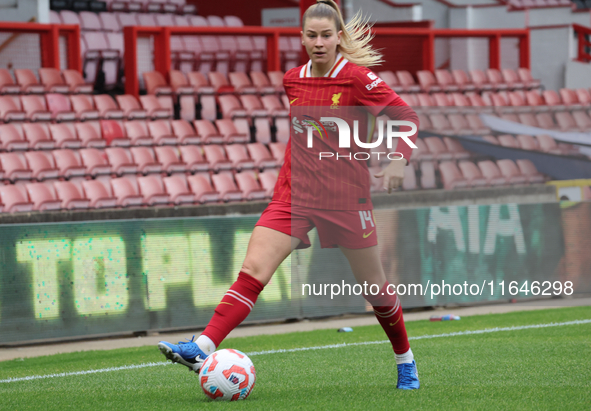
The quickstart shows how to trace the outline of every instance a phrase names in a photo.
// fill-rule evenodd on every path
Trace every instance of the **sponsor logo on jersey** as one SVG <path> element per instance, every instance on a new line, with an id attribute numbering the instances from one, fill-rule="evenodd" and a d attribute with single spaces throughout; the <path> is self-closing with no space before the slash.
<path id="1" fill-rule="evenodd" d="M 337 93 L 333 94 L 332 99 L 332 104 L 330 108 L 333 109 L 338 109 L 339 101 L 342 94 L 342 91 L 341 93 Z"/>
<path id="2" fill-rule="evenodd" d="M 367 75 L 369 78 L 369 79 L 373 81 L 377 79 L 378 77 L 372 72 L 368 72 Z"/>
<path id="3" fill-rule="evenodd" d="M 368 91 L 369 91 L 378 86 L 383 80 L 374 74 L 370 72 L 369 74 L 368 72 L 368 76 L 373 82 L 365 86 Z"/>

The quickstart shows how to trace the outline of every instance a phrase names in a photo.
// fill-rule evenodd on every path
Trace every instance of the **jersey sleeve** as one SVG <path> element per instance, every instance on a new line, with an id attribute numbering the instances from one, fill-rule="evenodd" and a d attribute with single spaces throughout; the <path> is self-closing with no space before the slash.
<path id="1" fill-rule="evenodd" d="M 363 106 L 373 115 L 377 117 L 385 106 L 391 105 L 397 98 L 401 100 L 398 96 L 385 82 L 369 69 L 365 67 L 359 67 L 354 71 L 353 78 L 356 94 L 356 98 L 358 105 Z"/>

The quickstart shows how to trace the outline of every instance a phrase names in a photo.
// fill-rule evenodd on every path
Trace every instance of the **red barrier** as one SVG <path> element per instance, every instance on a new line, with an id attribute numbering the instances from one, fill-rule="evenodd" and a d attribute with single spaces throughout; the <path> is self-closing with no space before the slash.
<path id="1" fill-rule="evenodd" d="M 39 34 L 41 57 L 41 66 L 51 68 L 62 69 L 66 68 L 81 71 L 82 67 L 80 55 L 80 27 L 77 25 L 65 25 L 47 24 L 2 22 L 0 25 L 0 32 L 11 32 L 17 35 L 27 33 Z M 66 36 L 67 54 L 67 63 L 68 67 L 61 68 L 60 63 L 59 36 Z M 22 52 L 29 52 L 27 49 Z"/>
<path id="2" fill-rule="evenodd" d="M 591 50 L 591 28 L 590 28 L 576 24 L 573 24 L 573 29 L 577 38 L 578 42 L 577 54 L 576 61 L 583 62 L 591 62 L 591 52 L 588 50 Z"/>

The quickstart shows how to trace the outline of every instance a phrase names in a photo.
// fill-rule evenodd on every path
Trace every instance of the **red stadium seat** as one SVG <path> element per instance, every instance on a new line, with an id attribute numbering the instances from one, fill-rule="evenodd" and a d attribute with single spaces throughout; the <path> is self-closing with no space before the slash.
<path id="1" fill-rule="evenodd" d="M 66 84 L 59 70 L 52 68 L 39 68 L 38 72 L 40 80 L 46 91 L 52 93 L 62 93 L 66 94 L 70 92 L 70 87 Z"/>
<path id="2" fill-rule="evenodd" d="M 84 123 L 76 123 L 75 126 L 77 135 L 83 147 L 87 147 L 104 148 L 106 145 L 106 141 L 102 138 L 101 131 L 101 127 L 99 122 L 86 122 Z"/>
<path id="3" fill-rule="evenodd" d="M 91 94 L 93 91 L 93 84 L 87 84 L 79 71 L 75 70 L 67 69 L 62 71 L 62 74 L 64 81 L 68 86 L 71 93 Z"/>
<path id="4" fill-rule="evenodd" d="M 591 92 L 588 90 L 584 88 L 580 88 L 576 90 L 577 97 L 580 104 L 586 107 L 591 106 Z"/>
<path id="5" fill-rule="evenodd" d="M 143 95 L 139 97 L 143 109 L 147 111 L 150 118 L 154 120 L 161 119 L 171 119 L 173 116 L 173 106 L 172 99 L 167 99 L 166 96 L 162 97 L 157 97 L 154 95 Z"/>
<path id="6" fill-rule="evenodd" d="M 187 146 L 180 146 L 178 147 L 182 161 L 186 164 L 187 170 L 191 172 L 208 171 L 209 169 L 209 163 L 205 159 L 203 154 L 201 148 L 196 146 L 189 145 Z"/>
<path id="7" fill-rule="evenodd" d="M 148 122 L 142 120 L 126 121 L 124 125 L 127 136 L 131 141 L 131 145 L 154 145 L 154 138 L 150 134 L 148 127 L 149 122 Z"/>
<path id="8" fill-rule="evenodd" d="M 52 120 L 52 113 L 48 111 L 46 103 L 44 96 L 36 95 L 24 95 L 20 97 L 23 110 L 26 114 L 26 118 L 30 121 L 43 121 L 48 122 Z"/>
<path id="9" fill-rule="evenodd" d="M 438 137 L 427 137 L 422 139 L 427 146 L 429 151 L 433 155 L 436 160 L 449 160 L 453 158 L 453 153 L 449 152 L 443 141 Z"/>
<path id="10" fill-rule="evenodd" d="M 61 208 L 70 210 L 77 209 L 85 209 L 89 208 L 91 200 L 84 198 L 83 194 L 79 188 L 73 182 L 67 181 L 58 181 L 53 183 L 54 188 L 57 195 L 57 198 L 61 200 Z"/>
<path id="11" fill-rule="evenodd" d="M 395 73 L 400 83 L 406 92 L 420 92 L 421 86 L 416 83 L 410 72 L 404 70 L 400 70 Z"/>
<path id="12" fill-rule="evenodd" d="M 524 83 L 526 88 L 529 89 L 538 89 L 542 86 L 539 80 L 533 78 L 529 69 L 525 68 L 519 68 L 517 72 L 518 72 L 519 79 Z"/>
<path id="13" fill-rule="evenodd" d="M 146 119 L 148 116 L 148 112 L 141 107 L 139 103 L 134 96 L 130 95 L 117 95 L 116 97 L 118 105 L 123 112 L 125 117 L 130 120 L 137 119 Z"/>
<path id="14" fill-rule="evenodd" d="M 253 169 L 255 166 L 255 162 L 250 157 L 247 149 L 244 144 L 233 144 L 225 146 L 226 153 L 228 158 L 232 163 L 234 168 L 238 171 L 249 169 Z"/>
<path id="15" fill-rule="evenodd" d="M 220 199 L 220 193 L 213 188 L 209 179 L 203 174 L 195 174 L 197 175 L 188 176 L 187 181 L 191 190 L 191 192 L 195 194 L 195 200 L 200 203 L 218 202 Z"/>
<path id="16" fill-rule="evenodd" d="M 131 141 L 126 135 L 125 129 L 121 122 L 114 120 L 100 120 L 100 130 L 103 138 L 106 142 L 107 145 L 114 146 L 122 146 L 126 147 L 130 145 Z"/>
<path id="17" fill-rule="evenodd" d="M 227 78 L 225 74 L 220 72 L 214 71 L 210 71 L 207 75 L 210 83 L 214 89 L 216 93 L 220 94 L 233 93 L 235 92 L 234 87 L 230 83 Z"/>
<path id="18" fill-rule="evenodd" d="M 541 183 L 545 182 L 546 178 L 541 174 L 538 171 L 535 166 L 530 160 L 526 159 L 517 159 L 516 162 L 519 169 L 521 175 L 525 176 L 530 184 L 534 184 Z"/>
<path id="19" fill-rule="evenodd" d="M 525 150 L 534 151 L 539 150 L 539 145 L 538 143 L 533 136 L 529 135 L 517 135 L 516 138 L 518 143 L 520 147 L 521 148 Z"/>
<path id="20" fill-rule="evenodd" d="M 493 161 L 488 160 L 478 162 L 478 166 L 483 176 L 486 180 L 488 185 L 492 186 L 503 185 L 509 184 L 507 180 L 501 173 L 497 165 Z"/>
<path id="21" fill-rule="evenodd" d="M 108 162 L 111 166 L 113 172 L 120 176 L 124 174 L 136 174 L 138 171 L 138 166 L 133 160 L 131 154 L 127 149 L 120 147 L 111 147 L 104 150 L 108 158 Z"/>
<path id="22" fill-rule="evenodd" d="M 570 109 L 580 109 L 584 106 L 579 102 L 578 96 L 575 90 L 571 89 L 562 88 L 559 92 L 560 92 L 560 96 L 564 105 Z"/>
<path id="23" fill-rule="evenodd" d="M 422 90 L 427 93 L 439 92 L 443 91 L 441 86 L 438 84 L 436 79 L 432 72 L 425 70 L 418 70 L 417 73 L 417 77 Z"/>
<path id="24" fill-rule="evenodd" d="M 255 133 L 255 137 L 256 141 L 262 143 L 266 144 L 270 143 L 272 139 L 271 130 L 271 126 L 270 122 L 268 118 L 255 118 L 254 121 Z M 235 122 L 236 123 L 242 120 L 241 119 L 237 119 Z"/>
<path id="25" fill-rule="evenodd" d="M 247 144 L 247 148 L 251 158 L 254 160 L 256 167 L 260 169 L 273 168 L 278 166 L 277 160 L 273 158 L 273 157 L 265 145 L 259 142 Z"/>
<path id="26" fill-rule="evenodd" d="M 237 201 L 241 201 L 243 198 L 243 194 L 237 187 L 233 177 L 231 173 L 222 173 L 218 174 L 213 174 L 211 177 L 214 189 L 220 193 L 220 199 L 225 202 Z"/>
<path id="27" fill-rule="evenodd" d="M 273 196 L 274 188 L 276 184 L 278 176 L 278 172 L 275 170 L 266 170 L 258 174 L 260 184 L 261 184 L 262 188 L 266 190 L 266 195 L 269 199 Z"/>
<path id="28" fill-rule="evenodd" d="M 154 139 L 155 143 L 159 145 L 175 145 L 179 143 L 178 138 L 174 134 L 169 120 L 157 120 L 155 121 L 147 122 L 149 133 Z"/>
<path id="29" fill-rule="evenodd" d="M 437 188 L 435 172 L 435 164 L 430 161 L 424 161 L 420 163 L 421 181 L 421 187 L 424 189 L 433 189 Z"/>
<path id="30" fill-rule="evenodd" d="M 21 87 L 15 83 L 11 75 L 9 70 L 4 68 L 0 68 L 0 94 L 21 94 Z"/>
<path id="31" fill-rule="evenodd" d="M 120 109 L 114 99 L 110 95 L 104 94 L 102 95 L 94 95 L 93 97 L 95 106 L 99 112 L 101 117 L 105 119 L 124 119 L 125 115 L 124 111 Z"/>
<path id="32" fill-rule="evenodd" d="M 49 128 L 52 138 L 55 143 L 56 147 L 63 148 L 79 148 L 82 146 L 82 142 L 77 138 L 75 126 L 72 124 L 50 124 Z"/>
<path id="33" fill-rule="evenodd" d="M 491 144 L 498 145 L 500 144 L 498 140 L 495 136 L 491 135 L 486 135 L 482 137 L 483 140 Z"/>
<path id="34" fill-rule="evenodd" d="M 110 180 L 112 190 L 114 195 L 117 199 L 117 205 L 122 207 L 126 207 L 141 206 L 144 200 L 142 195 L 140 195 L 139 190 L 132 182 L 132 181 L 125 177 L 118 177 Z"/>
<path id="35" fill-rule="evenodd" d="M 10 96 L 0 96 L 0 118 L 6 122 L 17 121 L 24 121 L 26 118 L 26 113 L 22 109 L 20 101 L 15 95 L 14 99 Z"/>
<path id="36" fill-rule="evenodd" d="M 81 121 L 94 120 L 98 119 L 100 115 L 99 111 L 94 107 L 92 96 L 84 95 L 74 95 L 70 97 L 71 106 L 73 110 L 76 114 L 76 119 Z"/>
<path id="37" fill-rule="evenodd" d="M 270 143 L 268 146 L 273 158 L 274 158 L 278 166 L 284 163 L 284 157 L 286 149 L 286 144 L 281 142 L 277 142 L 275 143 Z"/>
<path id="38" fill-rule="evenodd" d="M 513 148 L 521 148 L 521 147 L 517 141 L 514 136 L 508 134 L 504 135 L 500 135 L 498 137 L 497 136 L 499 144 L 504 147 Z"/>
<path id="39" fill-rule="evenodd" d="M 238 98 L 233 95 L 222 95 L 218 97 L 218 99 L 223 119 L 224 118 L 228 118 L 232 119 L 238 117 L 247 117 L 247 111 L 242 107 Z"/>
<path id="40" fill-rule="evenodd" d="M 117 206 L 117 198 L 112 195 L 110 184 L 108 186 L 100 181 L 96 180 L 86 180 L 82 182 L 84 197 L 90 200 L 89 207 L 92 208 L 113 208 Z"/>
<path id="41" fill-rule="evenodd" d="M 144 198 L 144 203 L 151 206 L 160 205 L 167 205 L 170 201 L 170 195 L 165 190 L 164 185 L 160 176 L 150 175 L 150 176 L 137 177 L 137 182 L 140 192 Z"/>
<path id="42" fill-rule="evenodd" d="M 251 81 L 248 77 L 246 73 L 242 72 L 232 72 L 228 74 L 229 82 L 238 94 L 256 94 L 258 91 L 257 87 L 254 86 Z"/>
<path id="43" fill-rule="evenodd" d="M 13 124 L 8 124 L 0 125 L 0 141 L 1 147 L 0 147 L 3 151 L 24 150 L 28 149 L 29 143 L 24 138 L 24 134 L 21 127 L 18 123 Z"/>
<path id="44" fill-rule="evenodd" d="M 548 107 L 549 105 L 550 111 L 562 111 L 566 109 L 559 95 L 556 91 L 552 90 L 546 90 L 542 92 L 543 99 Z"/>
<path id="45" fill-rule="evenodd" d="M 572 117 L 577 126 L 580 131 L 586 132 L 591 131 L 591 120 L 587 114 L 583 111 L 573 111 L 572 113 Z M 561 113 L 557 113 L 556 117 L 558 121 L 558 114 L 560 114 Z"/>
<path id="46" fill-rule="evenodd" d="M 289 139 L 290 133 L 290 123 L 289 118 L 276 118 L 275 122 L 276 132 L 276 141 L 278 142 L 287 143 Z"/>
<path id="47" fill-rule="evenodd" d="M 246 110 L 247 116 L 254 118 L 255 117 L 269 117 L 269 112 L 263 105 L 260 99 L 255 95 L 240 95 L 240 101 L 245 110 Z"/>
<path id="48" fill-rule="evenodd" d="M 223 136 L 223 142 L 230 143 L 246 143 L 250 141 L 250 135 L 242 133 L 238 131 L 234 122 L 230 119 L 221 119 L 215 121 L 215 125 L 219 131 L 219 135 Z M 203 127 L 208 127 L 205 122 Z M 213 129 L 209 131 L 213 134 Z"/>
<path id="49" fill-rule="evenodd" d="M 32 177 L 40 181 L 58 178 L 59 171 L 51 154 L 47 152 L 35 151 L 24 152 L 24 155 L 27 161 L 28 167 L 32 172 Z"/>
<path id="50" fill-rule="evenodd" d="M 144 174 L 155 173 L 160 173 L 162 170 L 162 165 L 156 159 L 155 153 L 151 147 L 131 147 L 129 150 L 133 159 L 133 162 L 138 165 L 138 171 Z"/>
<path id="51" fill-rule="evenodd" d="M 183 173 L 187 170 L 187 166 L 181 159 L 181 154 L 179 148 L 175 147 L 165 146 L 160 147 L 155 147 L 154 152 L 156 156 L 156 160 L 162 165 L 162 169 L 168 173 Z"/>
<path id="52" fill-rule="evenodd" d="M 482 91 L 489 91 L 496 90 L 495 86 L 489 80 L 486 75 L 483 71 L 478 69 L 473 69 L 475 70 L 470 70 L 470 76 L 472 80 L 472 83 L 476 86 L 477 90 Z"/>
<path id="53" fill-rule="evenodd" d="M 513 160 L 507 159 L 502 159 L 497 161 L 497 164 L 502 174 L 507 180 L 511 184 L 526 184 L 529 180 L 524 176 L 521 173 Z"/>
<path id="54" fill-rule="evenodd" d="M 219 132 L 211 121 L 203 119 L 205 120 L 195 120 L 193 123 L 198 134 L 202 139 L 202 143 L 207 144 L 218 144 L 223 143 L 226 137 Z"/>
<path id="55" fill-rule="evenodd" d="M 245 171 L 245 172 L 238 173 L 234 176 L 239 190 L 243 193 L 243 199 L 248 200 L 261 200 L 267 197 L 267 192 L 261 186 L 257 180 L 256 175 L 254 172 Z"/>
<path id="56" fill-rule="evenodd" d="M 441 134 L 449 134 L 454 135 L 454 130 L 446 116 L 442 114 L 431 114 L 429 117 L 431 121 L 432 125 L 432 129 Z M 421 120 L 420 124 L 423 124 Z"/>
<path id="57" fill-rule="evenodd" d="M 514 90 L 522 90 L 526 88 L 526 84 L 520 79 L 516 71 L 512 69 L 502 69 L 502 75 L 503 81 L 508 85 L 509 89 Z"/>
<path id="58" fill-rule="evenodd" d="M 266 95 L 261 97 L 261 101 L 262 105 L 267 111 L 270 116 L 275 117 L 289 117 L 289 110 L 285 109 L 284 107 L 276 95 Z"/>
<path id="59" fill-rule="evenodd" d="M 86 174 L 91 176 L 96 177 L 100 175 L 111 175 L 111 166 L 108 162 L 106 153 L 97 149 L 93 148 L 87 148 L 79 151 L 80 156 L 83 164 L 86 168 Z"/>
<path id="60" fill-rule="evenodd" d="M 209 145 L 203 147 L 204 154 L 206 159 L 210 165 L 210 169 L 216 172 L 223 170 L 230 170 L 233 168 L 233 164 L 226 156 L 225 150 L 222 146 L 216 145 Z"/>
<path id="61" fill-rule="evenodd" d="M 283 92 L 283 86 L 279 89 L 271 84 L 270 80 L 264 72 L 255 71 L 251 71 L 250 75 L 253 85 L 257 90 L 258 94 L 268 95 L 272 95 L 279 92 Z"/>
<path id="62" fill-rule="evenodd" d="M 11 213 L 18 212 L 28 212 L 33 210 L 34 204 L 30 202 L 27 195 L 26 190 L 22 190 L 22 188 L 15 185 L 5 185 L 0 187 L 0 195 L 2 202 L 2 211 Z"/>
<path id="63" fill-rule="evenodd" d="M 483 176 L 481 171 L 473 162 L 469 161 L 462 161 L 457 164 L 463 176 L 471 187 L 483 187 L 488 185 L 487 179 Z"/>
<path id="64" fill-rule="evenodd" d="M 267 73 L 270 83 L 280 92 L 284 92 L 283 82 L 284 72 L 280 71 L 270 71 Z"/>
<path id="65" fill-rule="evenodd" d="M 541 135 L 537 135 L 536 138 L 538 142 L 541 151 L 552 154 L 563 155 L 561 154 L 566 154 L 565 151 L 560 148 L 552 137 L 548 135 L 543 134 Z"/>
<path id="66" fill-rule="evenodd" d="M 537 112 L 542 112 L 549 111 L 550 107 L 546 105 L 546 104 L 542 96 L 538 91 L 531 90 L 526 92 L 526 100 L 528 105 L 533 107 L 533 110 Z"/>
<path id="67" fill-rule="evenodd" d="M 550 113 L 539 113 L 536 115 L 536 119 L 539 125 L 539 127 L 551 130 L 557 128 L 552 116 Z"/>
<path id="68" fill-rule="evenodd" d="M 439 168 L 444 188 L 445 189 L 450 189 L 465 188 L 469 187 L 468 181 L 464 178 L 462 174 L 454 162 L 444 161 L 439 164 Z"/>
<path id="69" fill-rule="evenodd" d="M 473 83 L 466 72 L 462 70 L 457 69 L 452 71 L 452 76 L 455 82 L 459 87 L 461 91 L 466 92 L 477 91 L 477 85 Z"/>
<path id="70" fill-rule="evenodd" d="M 469 85 L 460 87 L 455 81 L 451 73 L 447 70 L 435 70 L 435 78 L 438 84 L 444 91 L 449 92 L 457 92 L 461 90 L 462 92 L 475 90 L 475 85 Z"/>
<path id="71" fill-rule="evenodd" d="M 29 69 L 15 69 L 14 72 L 17 84 L 21 87 L 21 91 L 30 94 L 43 94 L 46 90 L 45 86 L 39 83 L 33 71 Z"/>
<path id="72" fill-rule="evenodd" d="M 19 153 L 2 153 L 0 156 L 0 163 L 2 167 L 3 173 L 2 177 L 14 182 L 17 180 L 30 180 L 32 177 L 32 170 L 28 167 L 26 159 L 23 154 Z"/>
<path id="73" fill-rule="evenodd" d="M 84 176 L 86 173 L 86 167 L 82 163 L 82 161 L 78 152 L 68 149 L 63 149 L 61 150 L 54 150 L 50 153 L 53 155 L 54 161 L 56 165 L 59 170 L 60 177 L 70 178 L 80 176 Z"/>
<path id="74" fill-rule="evenodd" d="M 167 177 L 163 178 L 163 182 L 165 189 L 166 193 L 169 194 L 171 202 L 176 205 L 185 204 L 191 204 L 195 202 L 195 194 L 190 191 L 186 177 L 183 175 L 174 175 Z"/>
<path id="75" fill-rule="evenodd" d="M 59 210 L 61 209 L 62 201 L 56 197 L 54 190 L 48 184 L 42 183 L 29 183 L 25 185 L 29 198 L 34 205 L 34 211 L 44 211 Z"/>
<path id="76" fill-rule="evenodd" d="M 452 153 L 454 159 L 465 159 L 470 157 L 470 152 L 466 151 L 458 140 L 447 137 L 443 137 L 443 141 L 446 147 L 448 152 Z"/>
<path id="77" fill-rule="evenodd" d="M 497 69 L 490 69 L 490 68 L 486 70 L 486 73 L 489 83 L 493 85 L 494 89 L 498 91 L 505 90 L 509 90 L 509 85 L 505 81 L 501 72 Z"/>
<path id="78" fill-rule="evenodd" d="M 76 121 L 76 113 L 72 109 L 71 103 L 69 97 L 65 95 L 61 94 L 52 93 L 46 95 L 46 100 L 48 109 L 51 113 L 52 119 L 58 122 L 69 121 Z"/>
<path id="79" fill-rule="evenodd" d="M 171 123 L 172 131 L 173 135 L 177 137 L 179 142 L 182 144 L 198 144 L 202 143 L 202 137 L 198 135 L 191 125 L 187 120 L 179 119 L 181 120 L 173 120 Z"/>

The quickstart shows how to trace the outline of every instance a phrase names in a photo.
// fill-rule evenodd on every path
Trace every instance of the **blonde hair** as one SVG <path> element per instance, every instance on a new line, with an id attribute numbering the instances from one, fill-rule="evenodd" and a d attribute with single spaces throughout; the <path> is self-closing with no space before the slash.
<path id="1" fill-rule="evenodd" d="M 318 0 L 318 2 L 307 9 L 302 18 L 302 30 L 308 18 L 326 18 L 335 22 L 337 32 L 342 30 L 341 40 L 336 50 L 341 53 L 346 59 L 359 66 L 370 67 L 379 65 L 384 61 L 381 53 L 373 49 L 369 43 L 374 37 L 371 33 L 371 25 L 367 23 L 369 19 L 362 16 L 360 12 L 355 15 L 349 23 L 345 24 L 343 18 L 342 14 L 337 4 L 332 0 Z"/>

